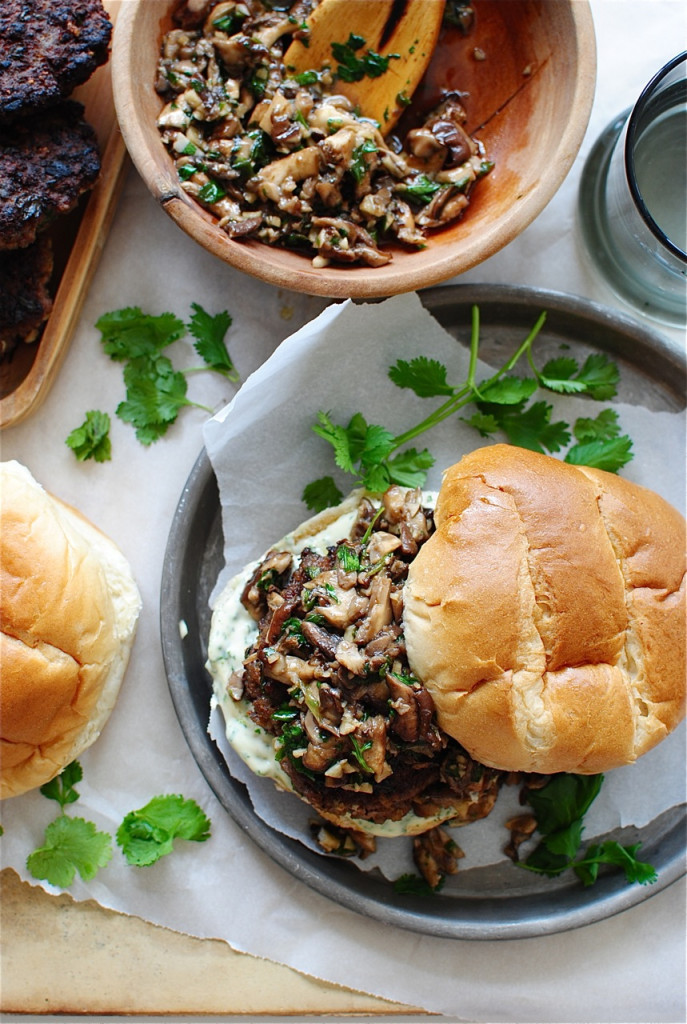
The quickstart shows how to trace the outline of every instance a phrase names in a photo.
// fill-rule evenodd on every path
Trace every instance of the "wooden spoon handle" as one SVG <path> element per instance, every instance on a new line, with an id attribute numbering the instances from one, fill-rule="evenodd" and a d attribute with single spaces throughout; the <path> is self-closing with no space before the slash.
<path id="1" fill-rule="evenodd" d="M 363 115 L 378 121 L 384 134 L 392 128 L 406 107 L 432 56 L 441 26 L 445 0 L 322 0 L 308 20 L 309 45 L 294 39 L 285 54 L 284 62 L 288 72 L 299 73 L 309 70 L 319 71 L 328 66 L 336 73 L 338 63 L 332 52 L 332 43 L 346 44 L 352 34 L 365 41 L 356 53 L 362 58 L 369 50 L 389 60 L 387 70 L 377 77 L 363 76 L 359 81 L 347 81 L 338 76 L 335 89 L 360 108 Z"/>

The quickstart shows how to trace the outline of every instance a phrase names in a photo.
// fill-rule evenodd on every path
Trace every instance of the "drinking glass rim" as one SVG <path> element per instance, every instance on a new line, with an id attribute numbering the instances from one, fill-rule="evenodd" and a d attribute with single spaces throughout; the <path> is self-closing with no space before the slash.
<path id="1" fill-rule="evenodd" d="M 639 119 L 649 97 L 664 78 L 675 68 L 687 60 L 687 51 L 683 51 L 662 67 L 645 86 L 633 108 L 628 121 L 625 145 L 625 164 L 628 183 L 633 199 L 643 219 L 651 231 L 666 248 L 683 262 L 687 262 L 687 253 L 669 238 L 652 217 L 644 201 L 636 180 L 634 161 L 634 149 Z"/>

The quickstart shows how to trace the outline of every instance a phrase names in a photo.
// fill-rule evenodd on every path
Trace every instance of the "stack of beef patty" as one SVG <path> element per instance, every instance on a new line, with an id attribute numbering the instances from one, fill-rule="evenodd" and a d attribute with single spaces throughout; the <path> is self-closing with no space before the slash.
<path id="1" fill-rule="evenodd" d="M 100 171 L 100 158 L 96 134 L 83 118 L 84 108 L 69 95 L 108 59 L 112 26 L 100 0 L 2 0 L 0 7 L 0 360 L 10 357 L 18 343 L 36 340 L 53 305 L 50 284 L 53 267 L 52 242 L 47 228 L 59 217 L 73 211 L 82 195 L 94 186 Z"/>

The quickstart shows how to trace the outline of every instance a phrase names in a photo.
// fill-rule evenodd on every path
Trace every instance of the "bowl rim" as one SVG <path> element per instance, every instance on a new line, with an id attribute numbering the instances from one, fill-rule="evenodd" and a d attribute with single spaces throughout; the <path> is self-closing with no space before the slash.
<path id="1" fill-rule="evenodd" d="M 139 10 L 151 0 L 127 0 L 120 14 L 114 34 L 111 60 L 114 102 L 122 135 L 135 168 L 162 208 L 189 237 L 228 264 L 243 272 L 283 289 L 337 299 L 348 298 L 370 299 L 383 297 L 437 285 L 473 268 L 502 249 L 521 233 L 547 206 L 566 178 L 580 149 L 589 121 L 596 88 L 597 49 L 590 0 L 570 0 L 568 5 L 578 57 L 578 70 L 574 80 L 570 109 L 576 111 L 576 117 L 566 119 L 557 142 L 555 159 L 550 160 L 536 190 L 532 189 L 496 223 L 487 226 L 478 236 L 464 243 L 458 258 L 452 247 L 438 248 L 431 264 L 423 267 L 420 280 L 416 263 L 388 264 L 381 268 L 360 267 L 354 268 L 336 267 L 334 272 L 324 273 L 304 257 L 300 267 L 286 268 L 265 258 L 270 248 L 264 243 L 249 240 L 235 241 L 217 229 L 216 222 L 182 192 L 175 174 L 164 175 L 155 156 L 158 149 L 153 134 L 147 133 L 135 114 L 140 83 L 131 64 L 131 48 Z"/>

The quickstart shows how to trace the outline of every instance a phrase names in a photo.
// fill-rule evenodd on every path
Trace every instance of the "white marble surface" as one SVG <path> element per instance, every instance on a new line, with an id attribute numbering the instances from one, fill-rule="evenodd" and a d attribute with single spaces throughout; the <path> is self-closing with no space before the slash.
<path id="1" fill-rule="evenodd" d="M 144 451 L 129 428 L 113 417 L 113 461 L 105 464 L 77 463 L 63 440 L 90 407 L 113 411 L 122 396 L 121 368 L 103 357 L 93 323 L 105 311 L 129 305 L 186 316 L 195 300 L 213 313 L 227 307 L 234 318 L 228 344 L 244 379 L 270 355 L 281 340 L 322 311 L 325 301 L 282 293 L 218 264 L 173 226 L 131 172 L 69 354 L 47 401 L 36 416 L 2 434 L 2 458 L 22 460 L 45 486 L 78 507 L 122 546 L 140 583 L 144 607 L 130 667 L 118 705 L 98 744 L 81 757 L 85 774 L 80 809 L 107 829 L 155 792 L 182 792 L 199 800 L 213 821 L 213 837 L 204 847 L 189 846 L 150 869 L 135 871 L 115 861 L 90 884 L 74 884 L 72 893 L 189 933 L 225 938 L 235 948 L 271 958 L 330 980 L 443 1013 L 453 1020 L 502 1021 L 674 1022 L 685 1019 L 685 887 L 683 881 L 616 918 L 552 937 L 494 943 L 468 943 L 390 931 L 311 892 L 257 850 L 224 813 L 198 771 L 179 728 L 168 693 L 159 642 L 159 585 L 168 527 L 185 481 L 201 448 L 206 412 L 188 408 L 164 440 Z M 578 294 L 629 311 L 587 269 L 576 242 L 574 222 L 577 182 L 585 155 L 610 118 L 631 104 L 653 72 L 684 44 L 686 7 L 680 0 L 592 0 L 598 39 L 597 93 L 587 136 L 568 179 L 540 217 L 509 247 L 459 279 L 463 282 L 522 284 Z M 54 815 L 54 806 L 35 793 L 7 802 L 2 809 L 2 862 L 26 877 L 23 860 Z M 233 388 L 203 375 L 193 378 L 189 395 L 217 409 L 233 396 Z M 179 362 L 195 362 L 190 347 L 179 346 Z M 685 342 L 679 332 L 671 331 L 675 345 Z"/>

